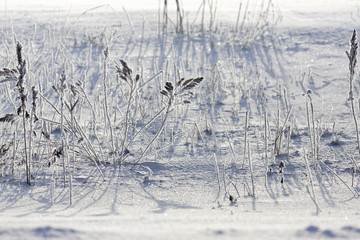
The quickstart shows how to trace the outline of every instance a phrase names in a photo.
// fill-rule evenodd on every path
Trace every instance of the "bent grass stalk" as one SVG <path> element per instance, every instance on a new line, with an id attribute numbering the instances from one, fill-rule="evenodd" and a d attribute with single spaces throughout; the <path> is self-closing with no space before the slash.
<path id="1" fill-rule="evenodd" d="M 315 205 L 317 209 L 317 213 L 321 212 L 320 211 L 320 209 L 317 203 L 314 189 L 313 180 L 312 174 L 311 171 L 307 158 L 306 154 L 305 149 L 303 149 L 304 159 L 306 167 L 308 173 L 308 177 L 311 185 L 312 193 L 312 197 L 309 191 L 308 189 L 309 194 Z"/>
<path id="2" fill-rule="evenodd" d="M 142 152 L 141 156 L 135 161 L 135 165 L 137 165 L 145 155 L 154 142 L 158 137 L 162 131 L 164 127 L 171 109 L 172 105 L 173 99 L 172 97 L 169 97 L 167 104 L 166 111 L 164 117 L 158 130 L 155 135 L 146 147 Z"/>
<path id="3" fill-rule="evenodd" d="M 144 129 L 148 127 L 148 125 L 152 123 L 166 108 L 167 107 L 163 107 L 160 111 L 155 114 L 142 128 L 137 131 L 135 135 L 131 138 L 124 149 L 127 149 L 135 139 L 141 132 L 143 132 Z"/>
<path id="4" fill-rule="evenodd" d="M 346 182 L 347 181 L 345 181 L 332 169 L 324 163 L 320 161 L 319 161 L 321 164 L 322 165 L 327 169 L 335 176 L 350 190 L 352 194 L 354 194 L 355 197 L 359 197 L 360 196 L 356 189 L 355 188 L 351 188 Z"/>

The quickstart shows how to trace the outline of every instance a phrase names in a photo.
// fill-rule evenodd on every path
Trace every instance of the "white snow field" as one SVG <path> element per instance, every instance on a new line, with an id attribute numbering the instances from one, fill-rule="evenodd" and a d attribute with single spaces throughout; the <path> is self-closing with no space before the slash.
<path id="1" fill-rule="evenodd" d="M 360 3 L 356 0 L 325 0 L 309 1 L 277 0 L 249 1 L 181 0 L 178 12 L 176 1 L 169 1 L 166 9 L 163 1 L 151 0 L 115 1 L 36 1 L 2 1 L 0 12 L 0 167 L 0 239 L 252 239 L 360 239 L 360 154 L 356 132 L 360 110 L 360 68 L 355 63 L 357 38 L 349 45 L 355 29 L 360 29 Z M 349 70 L 350 59 L 355 73 Z"/>

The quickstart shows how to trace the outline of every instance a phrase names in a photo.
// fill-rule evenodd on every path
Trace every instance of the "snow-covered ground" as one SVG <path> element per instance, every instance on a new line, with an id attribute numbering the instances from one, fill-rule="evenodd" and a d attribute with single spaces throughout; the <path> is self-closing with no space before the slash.
<path id="1" fill-rule="evenodd" d="M 28 92 L 28 112 L 31 108 L 31 86 L 39 92 L 36 111 L 39 121 L 33 124 L 32 145 L 31 186 L 26 184 L 23 121 L 18 115 L 13 122 L 1 121 L 0 158 L 1 171 L 0 186 L 0 239 L 286 239 L 360 239 L 359 170 L 353 175 L 352 157 L 357 164 L 360 160 L 355 128 L 349 97 L 349 60 L 345 52 L 350 50 L 349 41 L 355 29 L 360 29 L 360 2 L 353 0 L 287 1 L 283 0 L 263 1 L 206 1 L 203 15 L 202 1 L 182 0 L 183 32 L 179 33 L 175 1 L 169 1 L 168 24 L 164 26 L 163 1 L 136 0 L 132 1 L 89 1 L 76 3 L 64 0 L 60 3 L 38 0 L 32 1 L 2 1 L 1 14 L 0 68 L 17 68 L 16 43 L 20 41 L 27 69 L 25 85 Z M 176 96 L 167 115 L 168 98 L 160 94 L 166 82 L 177 83 L 182 77 L 186 79 L 204 77 L 203 81 L 187 96 Z M 1 76 L 0 118 L 15 112 L 20 105 L 15 80 L 4 82 Z M 64 69 L 66 74 L 66 100 L 69 106 L 79 99 L 74 108 L 76 125 L 65 105 L 65 137 L 61 136 L 59 90 L 59 79 Z M 130 84 L 119 77 L 115 67 L 119 59 L 126 60 L 134 75 L 140 73 L 135 93 L 131 93 Z M 357 65 L 354 78 L 355 111 L 359 118 L 359 69 Z M 66 140 L 66 161 L 56 155 L 62 144 L 62 139 Z M 104 50 L 108 47 L 109 55 L 104 66 Z M 27 121 L 27 145 L 31 124 Z M 122 155 L 127 144 L 127 153 L 124 160 Z M 279 166 L 281 162 L 285 165 L 281 174 Z M 120 167 L 113 162 L 123 159 Z M 64 188 L 64 165 L 66 182 Z M 104 68 L 106 85 L 104 90 Z"/>

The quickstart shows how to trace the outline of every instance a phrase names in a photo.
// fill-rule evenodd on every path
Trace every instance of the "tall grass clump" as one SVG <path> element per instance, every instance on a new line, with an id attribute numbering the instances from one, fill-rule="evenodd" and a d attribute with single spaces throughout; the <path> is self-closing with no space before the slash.
<path id="1" fill-rule="evenodd" d="M 14 89 L 17 94 L 16 101 L 19 102 L 17 106 L 15 104 L 16 113 L 9 113 L 4 116 L 0 118 L 0 122 L 7 122 L 14 123 L 17 119 L 21 119 L 23 144 L 24 145 L 23 154 L 24 159 L 20 160 L 25 162 L 26 182 L 30 186 L 32 183 L 32 169 L 33 145 L 32 147 L 34 129 L 33 131 L 33 124 L 39 120 L 36 114 L 36 100 L 38 96 L 38 92 L 33 86 L 31 89 L 31 109 L 27 109 L 29 91 L 25 82 L 25 76 L 27 72 L 26 65 L 26 60 L 23 59 L 22 50 L 22 45 L 17 41 L 16 47 L 17 65 L 16 69 L 3 68 L 0 72 L 0 83 L 17 82 Z M 15 129 L 14 136 L 14 143 L 12 143 L 14 146 L 12 173 L 14 173 L 15 160 L 16 152 L 16 143 L 15 143 L 17 134 Z M 28 121 L 30 121 L 30 125 L 28 128 Z"/>

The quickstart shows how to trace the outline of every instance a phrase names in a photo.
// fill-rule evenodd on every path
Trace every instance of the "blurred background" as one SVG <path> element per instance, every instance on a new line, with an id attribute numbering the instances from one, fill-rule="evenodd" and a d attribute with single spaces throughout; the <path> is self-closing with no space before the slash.
<path id="1" fill-rule="evenodd" d="M 125 10 L 133 11 L 141 9 L 152 10 L 158 10 L 161 3 L 162 6 L 165 0 L 131 0 L 133 1 L 125 0 L 105 0 L 107 1 L 99 0 L 57 0 L 53 1 L 45 0 L 30 0 L 32 1 L 24 0 L 2 0 L 1 8 L 13 11 L 19 9 L 19 10 L 34 9 L 44 8 L 47 9 L 62 9 L 60 10 L 69 9 L 77 9 L 87 7 L 93 7 L 101 5 L 110 5 L 116 9 L 124 7 L 127 9 Z M 206 0 L 206 2 L 212 2 L 218 6 L 219 10 L 228 10 L 237 9 L 240 4 L 241 0 L 225 0 L 227 1 Z M 181 4 L 185 11 L 197 10 L 203 1 L 204 0 L 180 0 L 180 4 Z M 168 0 L 168 5 L 169 9 L 176 10 L 176 5 L 175 0 Z M 262 1 L 249 1 L 251 2 L 260 2 Z M 242 1 L 242 2 L 246 3 L 248 1 Z"/>

